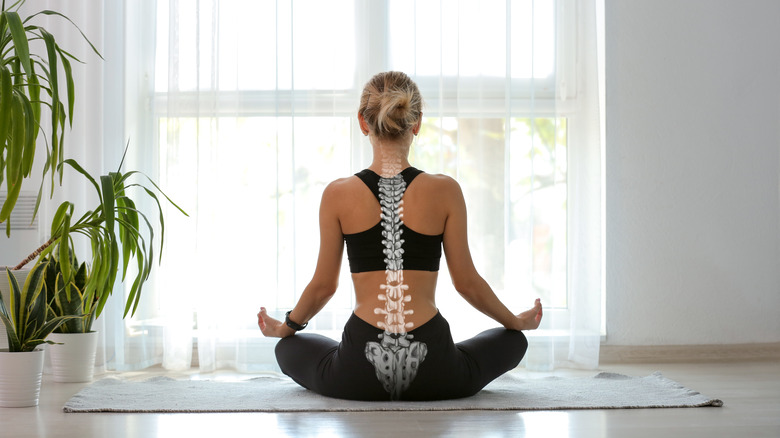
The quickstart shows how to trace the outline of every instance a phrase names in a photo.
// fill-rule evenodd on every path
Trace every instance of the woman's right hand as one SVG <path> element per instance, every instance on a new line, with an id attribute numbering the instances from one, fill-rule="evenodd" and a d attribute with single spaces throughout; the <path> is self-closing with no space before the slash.
<path id="1" fill-rule="evenodd" d="M 262 307 L 260 311 L 257 315 L 258 317 L 258 325 L 265 337 L 276 337 L 283 338 L 295 334 L 295 331 L 289 327 L 283 322 L 271 317 L 267 313 L 266 308 Z"/>
<path id="2" fill-rule="evenodd" d="M 533 307 L 530 309 L 517 315 L 518 321 L 517 330 L 534 330 L 539 327 L 543 314 L 541 301 L 537 298 Z"/>

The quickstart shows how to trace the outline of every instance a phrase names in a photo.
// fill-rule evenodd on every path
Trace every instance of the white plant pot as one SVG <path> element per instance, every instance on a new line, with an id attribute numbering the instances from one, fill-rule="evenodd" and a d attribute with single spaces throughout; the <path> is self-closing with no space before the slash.
<path id="1" fill-rule="evenodd" d="M 44 352 L 41 348 L 31 352 L 8 352 L 8 349 L 1 349 L 0 354 L 0 407 L 26 407 L 38 405 L 43 370 Z"/>
<path id="2" fill-rule="evenodd" d="M 48 349 L 53 377 L 56 382 L 89 382 L 93 379 L 98 333 L 93 331 L 88 333 L 51 333 L 46 339 L 62 345 L 48 345 Z"/>
<path id="3" fill-rule="evenodd" d="M 10 310 L 9 304 L 10 294 L 10 285 L 6 273 L 5 267 L 0 267 L 0 294 L 2 294 L 2 298 L 6 308 Z M 27 268 L 19 270 L 11 271 L 19 284 L 20 288 L 22 288 L 31 269 Z M 7 332 L 4 325 L 0 321 L 0 350 L 8 348 Z"/>

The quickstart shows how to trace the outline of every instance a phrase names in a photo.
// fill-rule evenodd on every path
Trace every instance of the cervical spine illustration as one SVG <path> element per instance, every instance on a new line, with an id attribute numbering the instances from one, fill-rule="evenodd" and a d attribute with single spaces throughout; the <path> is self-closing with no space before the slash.
<path id="1" fill-rule="evenodd" d="M 427 352 L 426 344 L 413 340 L 413 336 L 406 331 L 413 327 L 412 323 L 405 322 L 405 316 L 413 314 L 413 310 L 404 310 L 405 304 L 411 301 L 411 296 L 405 294 L 409 287 L 403 281 L 403 251 L 402 226 L 403 196 L 406 189 L 406 184 L 402 176 L 396 173 L 392 178 L 381 177 L 379 181 L 379 194 L 381 209 L 381 220 L 386 269 L 386 283 L 379 286 L 382 291 L 377 297 L 386 304 L 383 308 L 374 308 L 375 314 L 384 314 L 384 321 L 380 321 L 376 324 L 386 331 L 379 335 L 380 342 L 367 342 L 365 350 L 366 357 L 374 366 L 377 377 L 382 383 L 385 390 L 389 392 L 392 400 L 397 400 L 409 386 L 416 376 L 419 366 L 423 361 Z"/>

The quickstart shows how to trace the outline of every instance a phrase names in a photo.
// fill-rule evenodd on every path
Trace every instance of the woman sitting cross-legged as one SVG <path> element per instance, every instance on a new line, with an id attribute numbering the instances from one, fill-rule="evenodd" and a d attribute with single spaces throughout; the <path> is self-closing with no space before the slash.
<path id="1" fill-rule="evenodd" d="M 422 99 L 415 83 L 404 73 L 388 72 L 375 75 L 366 85 L 361 96 L 358 118 L 362 132 L 370 138 L 373 150 L 372 166 L 352 176 L 334 181 L 324 189 L 320 209 L 320 248 L 315 274 L 284 322 L 270 317 L 263 307 L 258 314 L 258 325 L 265 336 L 282 338 L 275 348 L 280 369 L 302 386 L 326 396 L 358 400 L 439 400 L 471 396 L 499 376 L 520 364 L 528 345 L 522 330 L 538 329 L 542 316 L 542 305 L 538 298 L 531 309 L 515 315 L 501 302 L 475 268 L 468 248 L 466 206 L 459 184 L 449 176 L 428 174 L 409 165 L 409 147 L 421 128 Z M 454 287 L 473 307 L 497 321 L 503 327 L 490 329 L 460 343 L 453 343 L 449 324 L 436 308 L 435 293 L 442 246 Z M 315 334 L 296 333 L 323 308 L 336 291 L 345 242 L 356 296 L 355 310 L 345 325 L 341 342 Z M 469 320 L 457 320 L 457 324 L 469 324 Z"/>

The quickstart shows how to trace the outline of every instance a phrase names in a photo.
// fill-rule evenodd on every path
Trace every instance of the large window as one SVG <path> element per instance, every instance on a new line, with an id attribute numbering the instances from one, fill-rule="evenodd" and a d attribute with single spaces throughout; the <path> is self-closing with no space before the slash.
<path id="1" fill-rule="evenodd" d="M 470 244 L 477 267 L 507 305 L 519 311 L 541 296 L 547 310 L 546 333 L 570 329 L 572 291 L 580 287 L 581 245 L 601 241 L 588 234 L 591 224 L 599 233 L 600 192 L 598 130 L 598 107 L 590 69 L 596 66 L 595 54 L 584 49 L 590 38 L 580 23 L 590 10 L 580 1 L 487 0 L 432 1 L 206 0 L 190 2 L 160 0 L 129 5 L 129 35 L 140 35 L 127 51 L 141 80 L 128 85 L 129 127 L 145 142 L 136 161 L 158 175 L 165 189 L 192 214 L 189 219 L 169 214 L 164 265 L 157 273 L 157 305 L 149 304 L 140 319 L 179 320 L 182 336 L 203 336 L 218 350 L 223 341 L 258 337 L 254 315 L 260 305 L 279 310 L 290 308 L 313 273 L 318 247 L 318 205 L 326 183 L 351 174 L 370 164 L 370 147 L 357 128 L 356 109 L 363 84 L 375 73 L 387 70 L 404 70 L 418 82 L 425 100 L 423 128 L 412 149 L 411 163 L 427 172 L 448 174 L 460 182 L 468 203 Z M 457 338 L 494 324 L 467 307 L 451 286 L 443 263 L 437 302 L 447 318 L 459 318 L 464 310 L 475 323 L 453 326 Z M 348 268 L 343 267 L 340 291 L 312 324 L 314 329 L 339 330 L 353 304 Z M 600 262 L 584 270 L 600 279 Z M 154 35 L 147 32 L 150 18 L 156 23 Z"/>

